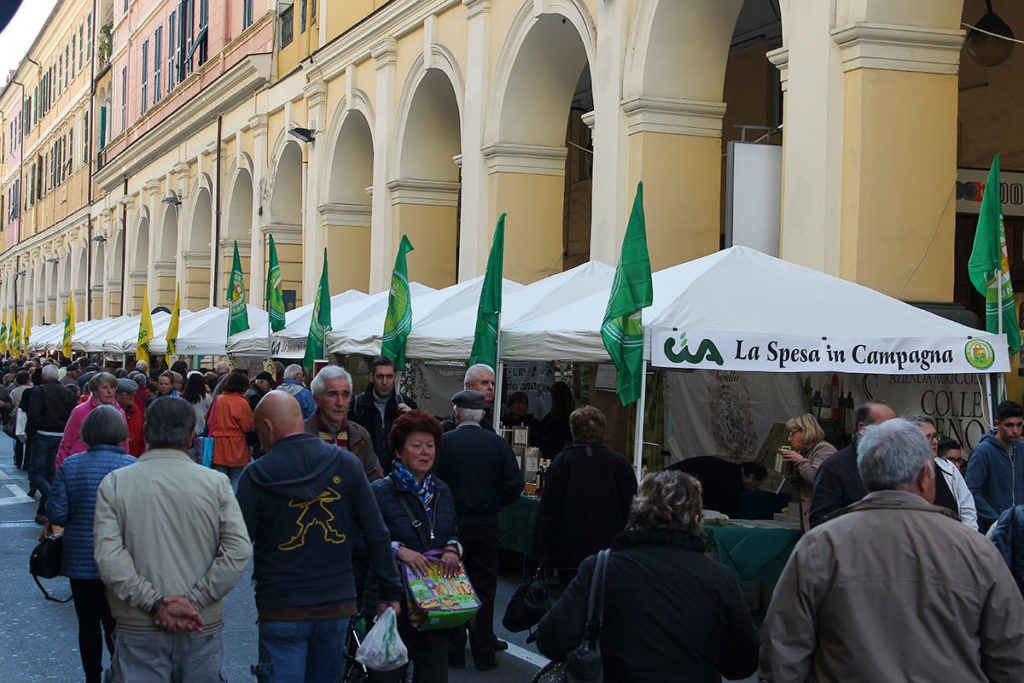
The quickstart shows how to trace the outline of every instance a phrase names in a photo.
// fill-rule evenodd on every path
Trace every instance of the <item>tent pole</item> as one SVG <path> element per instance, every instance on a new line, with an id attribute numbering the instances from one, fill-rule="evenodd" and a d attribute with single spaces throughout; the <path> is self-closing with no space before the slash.
<path id="1" fill-rule="evenodd" d="M 496 361 L 494 370 L 495 374 L 495 389 L 494 402 L 492 405 L 492 425 L 495 432 L 501 436 L 500 425 L 501 396 L 503 388 L 504 364 L 501 358 L 501 351 L 500 347 L 501 339 L 501 311 L 498 311 L 496 318 Z"/>
<path id="2" fill-rule="evenodd" d="M 645 406 L 647 361 L 643 360 L 641 368 L 641 382 L 639 398 L 636 404 L 636 411 L 634 445 L 634 467 L 638 484 L 641 480 L 643 475 L 643 437 Z"/>
<path id="3" fill-rule="evenodd" d="M 997 394 L 994 385 L 997 375 L 994 373 L 990 373 L 986 375 L 985 387 L 987 401 L 988 415 L 989 419 L 988 424 L 989 428 L 993 426 L 994 415 L 996 403 L 994 398 Z"/>

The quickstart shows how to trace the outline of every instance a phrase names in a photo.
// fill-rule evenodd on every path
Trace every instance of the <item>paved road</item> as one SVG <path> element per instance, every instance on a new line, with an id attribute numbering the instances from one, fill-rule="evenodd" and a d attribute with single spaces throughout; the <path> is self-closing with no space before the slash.
<path id="1" fill-rule="evenodd" d="M 72 603 L 60 604 L 44 600 L 28 571 L 28 557 L 37 540 L 41 528 L 33 522 L 36 503 L 27 496 L 28 485 L 25 473 L 15 469 L 11 457 L 11 440 L 0 432 L 0 544 L 5 550 L 0 556 L 0 602 L 3 606 L 0 616 L 0 682 L 78 681 L 83 679 L 77 643 L 77 623 Z M 251 583 L 251 568 L 225 600 L 225 674 L 229 681 L 254 681 L 248 667 L 256 660 L 257 648 L 256 614 Z M 512 643 L 509 652 L 499 653 L 499 669 L 480 674 L 472 668 L 451 670 L 450 680 L 454 683 L 474 681 L 513 682 L 529 681 L 544 660 L 531 645 L 525 644 L 525 634 L 508 634 L 497 623 L 498 635 Z M 516 577 L 504 577 L 499 587 L 497 614 L 501 614 L 516 584 Z M 42 581 L 50 592 L 62 598 L 71 595 L 68 581 L 62 578 Z"/>

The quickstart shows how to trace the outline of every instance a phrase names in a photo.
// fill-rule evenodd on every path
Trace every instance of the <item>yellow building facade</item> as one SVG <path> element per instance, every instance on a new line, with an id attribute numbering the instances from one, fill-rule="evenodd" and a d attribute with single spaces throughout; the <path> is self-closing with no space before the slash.
<path id="1" fill-rule="evenodd" d="M 408 259 L 410 278 L 437 288 L 483 274 L 496 218 L 506 212 L 505 276 L 528 283 L 590 258 L 615 263 L 637 182 L 644 181 L 648 237 L 653 265 L 659 269 L 716 251 L 723 243 L 723 155 L 741 123 L 761 126 L 783 150 L 780 257 L 915 302 L 951 302 L 954 295 L 955 211 L 949 202 L 960 158 L 963 21 L 978 17 L 976 0 L 371 0 L 343 3 L 281 0 L 260 4 L 247 25 L 225 9 L 219 44 L 176 85 L 178 93 L 118 127 L 118 73 L 96 80 L 94 107 L 109 106 L 103 149 L 94 153 L 92 203 L 80 222 L 44 217 L 0 256 L 0 298 L 12 306 L 14 273 L 27 269 L 30 294 L 17 297 L 51 321 L 67 290 L 89 297 L 91 317 L 139 312 L 145 290 L 152 306 L 171 306 L 176 282 L 188 309 L 223 304 L 233 245 L 241 252 L 251 302 L 259 303 L 265 282 L 267 235 L 276 241 L 285 283 L 297 306 L 312 299 L 327 249 L 332 292 L 385 290 L 400 237 L 407 234 L 415 247 Z M 113 64 L 156 30 L 142 18 L 111 51 Z M 90 3 L 63 0 L 57 6 L 69 27 Z M 98 26 L 116 18 L 120 8 L 101 4 Z M 59 259 L 53 293 L 48 265 L 50 257 Z M 100 122 L 93 118 L 89 135 L 98 140 Z M 221 2 L 209 2 L 210 17 L 219 16 Z"/>

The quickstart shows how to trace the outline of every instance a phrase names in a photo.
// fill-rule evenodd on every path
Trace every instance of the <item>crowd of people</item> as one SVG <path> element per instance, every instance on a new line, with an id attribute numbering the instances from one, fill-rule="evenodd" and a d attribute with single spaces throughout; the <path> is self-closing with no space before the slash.
<path id="1" fill-rule="evenodd" d="M 466 666 L 466 645 L 478 672 L 498 667 L 497 652 L 508 647 L 493 631 L 498 571 L 499 512 L 518 499 L 525 483 L 513 450 L 493 429 L 496 377 L 488 365 L 470 366 L 449 416 L 434 418 L 397 390 L 394 363 L 382 357 L 371 364 L 367 389 L 354 397 L 349 371 L 335 365 L 321 369 L 307 386 L 299 365 L 249 376 L 222 363 L 207 372 L 177 362 L 164 372 L 104 370 L 84 360 L 64 367 L 50 361 L 8 359 L 0 409 L 39 504 L 36 522 L 65 537 L 62 573 L 71 580 L 85 680 L 101 681 L 105 645 L 115 681 L 221 681 L 223 602 L 251 561 L 258 622 L 258 645 L 253 672 L 259 681 L 337 681 L 349 658 L 348 635 L 352 617 L 394 611 L 410 664 L 393 672 L 370 672 L 370 681 L 443 682 L 451 666 Z M 603 576 L 602 658 L 605 681 L 715 681 L 758 674 L 762 680 L 924 680 L 941 670 L 954 680 L 1017 681 L 1024 677 L 1024 572 L 1016 556 L 1024 542 L 1024 408 L 1006 401 L 995 410 L 993 429 L 967 457 L 923 416 L 899 419 L 884 402 L 874 401 L 859 407 L 851 446 L 836 451 L 811 414 L 787 421 L 789 448 L 781 453 L 803 509 L 804 534 L 785 568 L 759 631 L 732 570 L 706 556 L 701 526 L 706 509 L 737 511 L 736 500 L 766 479 L 761 465 L 695 457 L 638 481 L 626 459 L 605 446 L 605 416 L 593 406 L 576 407 L 570 391 L 545 428 L 527 416 L 522 395 L 510 395 L 508 416 L 550 437 L 555 456 L 546 476 L 533 536 L 533 560 L 557 577 L 562 594 L 536 627 L 537 647 L 555 662 L 567 659 L 584 638 L 598 551 L 612 549 Z M 412 620 L 401 577 L 423 575 L 434 562 L 450 575 L 463 566 L 481 606 L 461 628 L 423 629 Z M 211 467 L 202 467 L 197 435 L 214 439 Z"/>

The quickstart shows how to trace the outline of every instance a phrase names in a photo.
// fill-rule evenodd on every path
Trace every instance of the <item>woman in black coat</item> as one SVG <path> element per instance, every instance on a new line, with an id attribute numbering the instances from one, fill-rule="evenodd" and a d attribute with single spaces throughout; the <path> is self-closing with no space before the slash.
<path id="1" fill-rule="evenodd" d="M 441 423 L 424 411 L 414 410 L 397 417 L 387 437 L 395 459 L 389 477 L 375 481 L 371 486 L 384 521 L 390 532 L 397 561 L 420 573 L 427 571 L 431 560 L 421 554 L 429 550 L 444 550 L 440 560 L 454 569 L 461 557 L 457 535 L 454 499 L 448 486 L 431 473 L 442 434 Z M 399 634 L 409 651 L 414 683 L 445 683 L 448 679 L 448 645 L 451 629 L 417 631 L 410 621 L 405 603 L 398 620 Z M 404 670 L 372 675 L 375 681 L 403 680 Z M 415 527 L 406 507 L 420 524 Z"/>
<path id="2" fill-rule="evenodd" d="M 717 683 L 724 677 L 731 679 L 747 677 L 757 669 L 757 632 L 733 573 L 723 565 L 706 557 L 701 536 L 702 505 L 699 481 L 680 471 L 664 471 L 645 477 L 632 504 L 627 529 L 615 538 L 607 565 L 602 630 L 600 638 L 605 683 L 641 681 L 653 683 L 687 681 Z M 596 556 L 591 556 L 581 564 L 579 573 L 538 626 L 537 643 L 541 653 L 559 662 L 581 642 Z"/>

